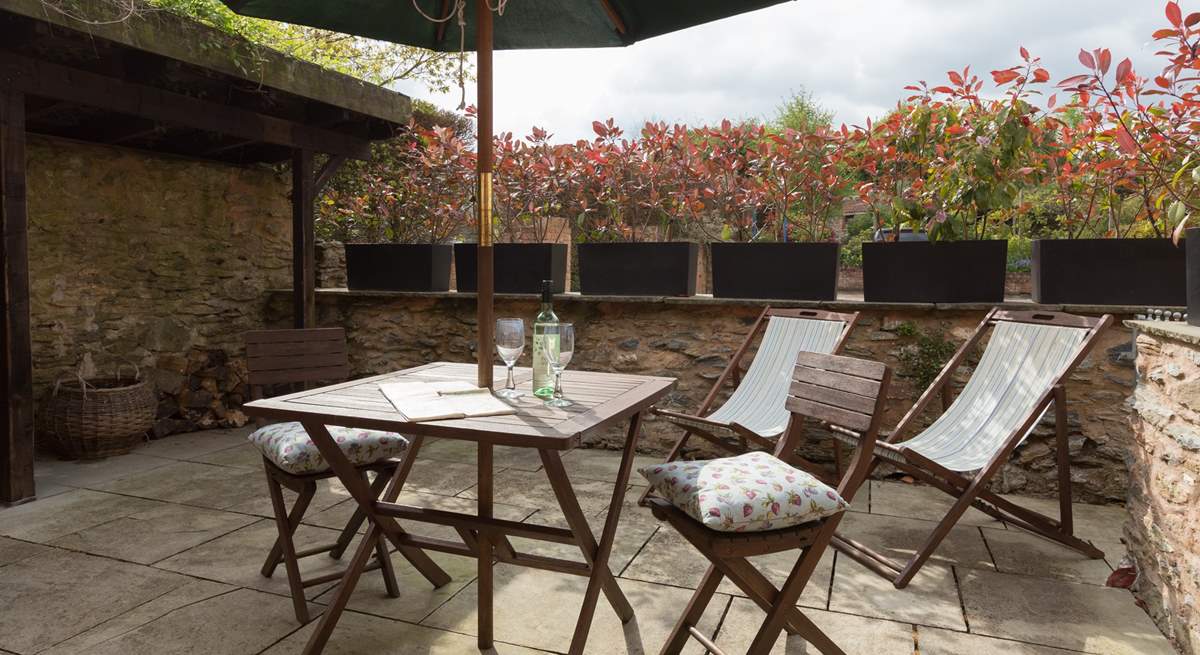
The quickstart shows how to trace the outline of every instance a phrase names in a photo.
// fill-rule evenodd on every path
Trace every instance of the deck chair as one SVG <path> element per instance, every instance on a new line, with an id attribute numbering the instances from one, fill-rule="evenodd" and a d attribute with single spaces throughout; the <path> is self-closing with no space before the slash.
<path id="1" fill-rule="evenodd" d="M 749 457 L 772 458 L 776 471 L 789 471 L 790 482 L 807 474 L 789 466 L 781 458 L 802 442 L 806 418 L 833 424 L 858 437 L 862 445 L 836 490 L 843 503 L 826 516 L 792 526 L 758 531 L 717 531 L 680 507 L 680 499 L 669 500 L 661 482 L 647 501 L 656 518 L 668 522 L 712 563 L 661 651 L 662 655 L 678 655 L 691 637 L 715 655 L 725 655 L 697 626 L 722 579 L 727 577 L 768 614 L 746 653 L 760 655 L 770 652 L 781 631 L 800 636 L 826 655 L 844 655 L 843 651 L 795 606 L 831 539 L 846 509 L 869 472 L 891 371 L 880 363 L 833 355 L 801 352 L 790 376 L 784 403 L 790 420 L 774 450 L 774 457 L 758 452 L 692 464 L 709 471 L 707 478 L 724 490 L 734 484 L 733 497 L 742 498 L 736 477 L 718 467 Z M 745 558 L 793 550 L 797 551 L 797 560 L 781 589 L 777 589 Z M 780 481 L 762 468 L 745 481 L 764 476 L 754 483 L 772 485 Z M 785 490 L 776 499 L 757 494 L 753 502 L 788 502 Z M 648 479 L 653 477 L 654 466 L 642 470 Z M 670 491 L 679 489 L 679 484 L 668 482 Z M 810 495 L 804 493 L 799 501 L 806 504 Z M 709 513 L 698 507 L 692 510 Z"/>
<path id="2" fill-rule="evenodd" d="M 299 422 L 263 424 L 248 437 L 261 452 L 278 535 L 260 571 L 264 577 L 271 577 L 281 562 L 285 566 L 297 621 L 306 624 L 309 620 L 304 588 L 342 579 L 341 571 L 305 579 L 300 576 L 299 559 L 325 553 L 338 560 L 353 540 L 366 517 L 361 509 L 355 511 L 334 542 L 298 551 L 292 538 L 317 490 L 317 482 L 334 476 Z M 344 329 L 338 328 L 251 331 L 245 334 L 247 371 L 252 399 L 262 398 L 265 387 L 279 385 L 302 385 L 343 380 L 350 374 Z M 389 483 L 399 476 L 408 446 L 407 439 L 394 433 L 329 426 L 330 431 L 357 466 L 360 475 L 369 481 L 368 473 L 375 473 L 369 489 L 376 498 L 394 502 L 400 487 Z M 424 551 L 406 546 L 398 551 L 436 587 L 449 582 L 449 577 Z M 388 596 L 396 598 L 400 593 L 384 537 L 375 544 L 375 557 L 366 570 L 380 569 Z M 287 488 L 298 495 L 290 511 L 286 508 L 282 489 Z"/>
<path id="3" fill-rule="evenodd" d="M 1062 313 L 992 309 L 885 441 L 875 443 L 872 469 L 882 461 L 957 498 L 954 504 L 909 562 L 898 563 L 840 534 L 834 538 L 833 546 L 903 589 L 913 578 L 969 507 L 1074 549 L 1091 558 L 1103 558 L 1103 551 L 1073 535 L 1065 380 L 1090 352 L 1100 334 L 1113 322 L 1110 314 L 1096 319 Z M 1056 520 L 1019 506 L 989 491 L 988 484 L 1052 405 L 1055 412 L 1059 502 L 1059 516 Z M 992 327 L 992 335 L 975 370 L 957 398 L 951 399 L 949 385 L 955 372 Z M 926 429 L 909 440 L 901 441 L 938 395 L 944 412 Z M 834 437 L 857 447 L 861 440 L 834 427 Z"/>
<path id="4" fill-rule="evenodd" d="M 668 454 L 667 461 L 677 460 L 691 436 L 698 436 L 731 453 L 738 454 L 750 450 L 752 445 L 770 451 L 788 424 L 790 415 L 784 406 L 791 372 L 799 352 L 838 353 L 858 318 L 858 313 L 847 314 L 805 309 L 778 309 L 767 306 L 762 312 L 694 415 L 655 408 L 654 413 L 681 427 L 684 431 Z M 730 380 L 737 385 L 730 398 L 715 411 L 709 412 L 719 393 Z M 760 332 L 761 343 L 744 377 L 742 361 Z M 794 453 L 789 453 L 788 462 L 798 462 Z M 840 442 L 835 457 L 840 462 Z"/>

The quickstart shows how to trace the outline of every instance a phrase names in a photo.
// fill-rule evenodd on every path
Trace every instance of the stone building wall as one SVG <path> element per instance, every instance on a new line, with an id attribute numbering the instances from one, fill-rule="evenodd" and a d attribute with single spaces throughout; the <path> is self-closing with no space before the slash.
<path id="1" fill-rule="evenodd" d="M 1135 591 L 1159 626 L 1185 654 L 1200 654 L 1200 522 L 1200 329 L 1174 324 L 1136 322 L 1139 329 L 1136 345 L 1137 383 L 1134 399 L 1133 441 L 1130 445 L 1130 482 L 1128 503 L 1131 519 L 1124 533 L 1140 574 Z"/>
<path id="2" fill-rule="evenodd" d="M 679 382 L 666 405 L 683 411 L 696 408 L 763 307 L 758 303 L 694 299 L 648 300 L 583 298 L 575 295 L 555 300 L 558 315 L 577 324 L 579 340 L 572 367 L 678 377 Z M 321 325 L 344 326 L 349 333 L 352 371 L 358 375 L 384 372 L 435 360 L 474 361 L 475 299 L 451 294 L 403 294 L 328 290 L 318 292 L 318 320 Z M 1124 500 L 1127 482 L 1125 459 L 1131 440 L 1126 401 L 1134 386 L 1129 330 L 1118 326 L 1102 336 L 1096 350 L 1073 377 L 1068 387 L 1074 490 L 1079 499 L 1096 503 Z M 884 361 L 899 373 L 892 387 L 886 426 L 893 426 L 925 387 L 916 381 L 937 371 L 939 361 L 929 361 L 939 349 L 955 348 L 971 334 L 987 309 L 983 306 L 954 309 L 895 309 L 877 305 L 846 303 L 840 311 L 863 311 L 846 352 Z M 1021 447 L 996 484 L 1003 491 L 1050 495 L 1056 490 L 1053 443 L 1052 418 Z M 665 422 L 649 418 L 641 447 L 648 452 L 664 452 L 678 433 Z M 537 312 L 536 299 L 500 296 L 496 302 L 496 316 L 533 317 Z M 268 319 L 277 326 L 286 326 L 290 313 L 289 296 L 281 292 L 272 297 Z M 599 436 L 593 445 L 605 448 L 619 443 L 620 431 Z M 828 444 L 821 442 L 817 458 Z"/>
<path id="3" fill-rule="evenodd" d="M 110 374 L 118 364 L 135 365 L 155 382 L 162 395 L 157 435 L 199 428 L 238 425 L 246 421 L 238 409 L 243 398 L 244 366 L 239 358 L 242 331 L 263 326 L 264 289 L 290 286 L 291 254 L 290 181 L 269 168 L 232 166 L 33 136 L 28 147 L 29 248 L 34 372 L 37 393 L 43 394 L 62 376 Z"/>

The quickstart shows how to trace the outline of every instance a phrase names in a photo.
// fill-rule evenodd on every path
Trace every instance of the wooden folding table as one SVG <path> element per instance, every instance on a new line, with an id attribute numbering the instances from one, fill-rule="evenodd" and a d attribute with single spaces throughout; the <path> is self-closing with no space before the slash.
<path id="1" fill-rule="evenodd" d="M 589 577 L 585 594 L 568 653 L 582 654 L 601 590 L 623 622 L 633 619 L 633 610 L 608 566 L 639 434 L 641 414 L 664 396 L 673 385 L 675 379 L 569 370 L 562 375 L 565 395 L 577 404 L 563 409 L 548 408 L 530 395 L 521 400 L 515 415 L 415 423 L 404 420 L 380 391 L 379 383 L 400 380 L 476 380 L 476 365 L 439 362 L 397 372 L 249 403 L 244 408 L 248 415 L 302 423 L 327 462 L 370 521 L 370 530 L 355 554 L 335 595 L 304 649 L 305 654 L 321 653 L 382 533 L 398 548 L 418 548 L 478 558 L 478 648 L 492 648 L 493 565 L 494 561 Z M 403 505 L 394 502 L 426 437 L 472 441 L 478 444 L 478 507 L 475 515 Z M 494 518 L 493 449 L 496 445 L 537 449 L 568 528 L 557 528 Z M 578 446 L 586 435 L 629 420 L 622 457 L 604 526 L 597 541 L 581 508 L 561 460 L 561 453 Z M 379 501 L 330 435 L 327 425 L 394 431 L 410 437 L 410 451 Z M 581 550 L 582 562 L 518 552 L 508 538 L 515 537 L 577 545 Z M 455 527 L 461 542 L 410 534 L 401 528 L 396 518 Z M 519 388 L 530 394 L 529 369 L 518 369 Z"/>

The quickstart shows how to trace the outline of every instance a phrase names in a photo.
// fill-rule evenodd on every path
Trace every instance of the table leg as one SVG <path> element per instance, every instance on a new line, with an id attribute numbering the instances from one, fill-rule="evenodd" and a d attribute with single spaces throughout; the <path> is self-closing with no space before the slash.
<path id="1" fill-rule="evenodd" d="M 641 413 L 631 419 L 624 445 L 624 449 L 606 519 L 599 543 L 594 549 L 594 556 L 591 560 L 592 569 L 568 654 L 580 655 L 584 652 L 600 591 L 604 590 L 622 622 L 626 623 L 634 618 L 634 612 L 618 585 L 608 565 L 613 546 L 638 440 L 640 435 Z M 575 525 L 583 516 L 557 455 L 548 458 L 543 452 L 543 462 L 557 462 L 559 470 L 553 473 L 547 468 L 562 509 L 578 539 L 586 557 L 589 549 L 586 544 L 596 544 L 585 517 L 579 529 Z"/>
<path id="2" fill-rule="evenodd" d="M 485 531 L 479 531 L 478 536 L 478 647 L 482 651 L 493 647 L 493 595 L 494 591 L 493 570 L 494 566 L 492 537 Z M 478 480 L 477 496 L 478 500 L 478 515 L 482 518 L 492 518 L 494 509 L 493 448 L 491 444 L 479 443 L 477 456 Z"/>

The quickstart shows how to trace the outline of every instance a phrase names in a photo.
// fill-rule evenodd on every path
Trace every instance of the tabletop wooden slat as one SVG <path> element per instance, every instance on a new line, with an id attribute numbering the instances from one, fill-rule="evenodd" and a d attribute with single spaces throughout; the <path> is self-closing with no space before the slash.
<path id="1" fill-rule="evenodd" d="M 563 375 L 564 395 L 577 402 L 573 407 L 559 409 L 547 407 L 530 393 L 531 370 L 527 368 L 514 369 L 517 386 L 528 394 L 516 404 L 517 414 L 419 423 L 405 421 L 378 388 L 381 383 L 404 380 L 462 380 L 475 383 L 477 367 L 473 364 L 437 362 L 422 366 L 245 404 L 246 414 L 277 420 L 320 421 L 324 424 L 386 430 L 409 434 L 481 441 L 495 444 L 557 449 L 572 448 L 579 444 L 584 436 L 648 408 L 664 396 L 675 382 L 669 378 L 568 370 Z M 505 369 L 496 367 L 495 379 L 504 380 Z"/>

